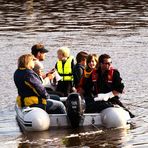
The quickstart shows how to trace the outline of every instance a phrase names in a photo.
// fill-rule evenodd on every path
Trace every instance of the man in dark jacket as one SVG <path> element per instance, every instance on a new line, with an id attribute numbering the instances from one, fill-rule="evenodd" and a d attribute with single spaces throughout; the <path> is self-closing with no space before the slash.
<path id="1" fill-rule="evenodd" d="M 128 111 L 119 100 L 119 95 L 123 92 L 124 86 L 123 82 L 122 84 L 122 79 L 118 70 L 113 68 L 112 65 L 112 61 L 110 56 L 106 54 L 102 54 L 99 58 L 99 60 L 98 69 L 93 71 L 91 75 L 87 80 L 85 85 L 83 87 L 85 93 L 84 96 L 86 100 L 86 112 L 99 112 L 106 108 L 111 107 L 115 104 L 116 104 L 122 107 L 126 110 Z M 133 117 L 134 117 L 131 112 L 129 112 L 132 118 Z"/>

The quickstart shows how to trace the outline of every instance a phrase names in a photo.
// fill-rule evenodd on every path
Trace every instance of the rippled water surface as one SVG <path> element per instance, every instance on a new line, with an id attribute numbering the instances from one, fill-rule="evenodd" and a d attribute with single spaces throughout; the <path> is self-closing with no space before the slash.
<path id="1" fill-rule="evenodd" d="M 130 148 L 128 147 L 144 148 L 148 147 L 148 95 L 148 27 L 148 0 L 101 0 L 70 0 L 72 1 L 64 0 L 60 1 L 56 0 L 1 0 L 0 3 L 0 84 L 0 147 L 67 147 L 71 147 L 75 146 L 80 147 L 105 147 L 112 148 L 119 147 Z M 110 130 L 93 128 L 86 128 L 75 131 L 68 129 L 49 130 L 49 131 L 38 133 L 22 133 L 19 128 L 15 119 L 15 111 L 14 109 L 15 99 L 17 92 L 13 82 L 13 74 L 16 68 L 17 58 L 22 54 L 30 52 L 31 45 L 41 41 L 50 50 L 44 63 L 46 70 L 53 68 L 56 58 L 57 60 L 56 53 L 58 47 L 65 45 L 71 49 L 71 53 L 75 56 L 81 49 L 89 52 L 98 54 L 107 53 L 111 55 L 115 67 L 118 68 L 125 83 L 125 93 L 122 97 L 122 100 L 127 106 L 136 116 L 133 120 L 133 124 L 134 124 L 130 130 L 120 130 L 112 129 Z"/>

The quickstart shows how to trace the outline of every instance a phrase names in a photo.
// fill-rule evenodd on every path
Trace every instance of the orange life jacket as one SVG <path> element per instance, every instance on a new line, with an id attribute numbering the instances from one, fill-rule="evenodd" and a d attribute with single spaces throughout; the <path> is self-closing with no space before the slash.
<path id="1" fill-rule="evenodd" d="M 90 71 L 86 71 L 88 70 L 84 69 L 84 76 L 85 78 L 89 78 L 90 74 L 91 76 L 92 70 Z"/>

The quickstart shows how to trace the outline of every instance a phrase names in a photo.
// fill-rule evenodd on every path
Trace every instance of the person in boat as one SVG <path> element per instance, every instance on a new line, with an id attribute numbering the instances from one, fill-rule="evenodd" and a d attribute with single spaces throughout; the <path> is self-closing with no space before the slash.
<path id="1" fill-rule="evenodd" d="M 38 43 L 34 45 L 33 45 L 31 49 L 32 56 L 33 54 L 36 59 L 35 62 L 35 64 L 40 66 L 41 68 L 42 66 L 42 70 L 43 72 L 44 67 L 42 63 L 42 61 L 44 61 L 46 57 L 46 55 L 49 51 L 46 49 L 45 48 L 43 44 L 39 43 Z M 42 76 L 44 82 L 42 83 L 45 85 L 47 85 L 51 79 L 52 81 L 54 77 L 53 76 L 55 75 L 51 75 L 54 73 L 54 69 L 53 69 L 51 70 L 45 74 L 45 73 L 42 72 Z"/>
<path id="2" fill-rule="evenodd" d="M 55 66 L 56 69 L 58 73 L 62 78 L 60 81 L 59 80 L 57 86 L 56 91 L 60 92 L 64 95 L 61 96 L 68 96 L 69 93 L 73 92 L 73 75 L 74 61 L 74 57 L 70 55 L 70 49 L 67 47 L 63 47 L 59 48 L 57 52 L 58 60 Z"/>
<path id="3" fill-rule="evenodd" d="M 54 79 L 56 74 L 55 75 L 56 71 L 54 72 L 55 71 L 48 73 L 47 77 L 43 79 L 42 74 L 43 76 L 43 68 L 42 64 L 38 63 L 35 63 L 35 65 L 33 69 L 35 72 L 39 77 L 43 86 L 45 87 L 47 92 L 50 94 L 50 98 L 54 100 L 60 100 L 59 94 L 60 95 L 58 92 L 54 91 L 53 85 L 52 84 L 50 80 Z"/>
<path id="4" fill-rule="evenodd" d="M 98 61 L 98 55 L 96 54 L 90 54 L 87 56 L 86 63 L 86 68 L 84 70 L 83 75 L 81 79 L 77 88 L 77 92 L 78 92 L 83 96 L 82 94 L 84 93 L 83 86 L 84 84 L 85 86 L 85 82 L 88 77 L 89 79 L 89 77 L 94 69 L 96 69 Z"/>
<path id="5" fill-rule="evenodd" d="M 20 56 L 18 60 L 18 69 L 15 71 L 14 76 L 14 81 L 17 88 L 18 92 L 17 102 L 19 107 L 28 107 L 26 106 L 33 107 L 37 107 L 41 108 L 45 110 L 49 113 L 57 113 L 59 114 L 66 113 L 66 110 L 64 104 L 60 101 L 58 101 L 51 99 L 44 86 L 43 86 L 39 77 L 33 70 L 35 64 L 34 60 L 36 60 L 33 55 L 29 54 L 25 54 L 25 55 Z"/>
<path id="6" fill-rule="evenodd" d="M 46 55 L 48 52 L 47 48 L 46 50 L 43 44 L 40 43 L 33 45 L 31 49 L 31 53 L 33 54 L 36 59 L 35 62 L 35 66 L 34 71 L 37 68 L 36 72 L 39 73 L 42 83 L 45 87 L 49 94 L 51 94 L 52 99 L 54 95 L 59 95 L 54 97 L 57 98 L 57 97 L 62 95 L 61 94 L 60 92 L 56 92 L 55 89 L 55 85 L 51 85 L 53 86 L 52 88 L 46 87 L 50 82 L 56 80 L 54 79 L 55 77 L 55 70 L 53 69 L 48 72 L 49 73 L 44 73 L 43 71 L 44 67 L 42 63 L 42 61 L 44 61 L 46 57 Z"/>
<path id="7" fill-rule="evenodd" d="M 128 111 L 131 117 L 134 117 L 134 115 L 123 105 L 119 99 L 119 95 L 123 92 L 124 86 L 122 79 L 120 76 L 120 75 L 119 71 L 112 66 L 112 61 L 111 57 L 107 54 L 103 54 L 99 57 L 98 68 L 96 69 L 94 69 L 88 79 L 86 79 L 85 84 L 86 85 L 83 85 L 85 101 L 86 101 L 86 112 L 99 112 L 106 108 L 111 107 L 112 107 L 116 104 L 122 107 L 127 111 Z"/>
<path id="8" fill-rule="evenodd" d="M 33 69 L 39 76 L 44 87 L 46 87 L 50 82 L 50 80 L 54 79 L 55 76 L 54 76 L 53 72 L 48 73 L 44 79 L 43 78 L 43 74 L 44 76 L 43 70 L 44 68 L 42 63 L 40 62 L 35 62 L 35 65 Z"/>
<path id="9" fill-rule="evenodd" d="M 38 43 L 34 45 L 33 45 L 31 49 L 32 56 L 33 54 L 36 59 L 35 64 L 38 64 L 42 66 L 43 69 L 44 67 L 42 63 L 42 61 L 44 61 L 46 57 L 46 55 L 48 52 L 47 48 L 46 50 L 43 44 L 39 43 Z M 48 73 L 46 74 L 42 73 L 42 75 L 43 79 L 47 78 L 46 81 L 49 80 Z"/>
<path id="10" fill-rule="evenodd" d="M 86 69 L 84 71 L 84 75 L 86 78 L 90 76 L 91 72 L 95 69 L 96 69 L 96 68 L 98 61 L 98 55 L 96 54 L 89 54 L 86 61 Z"/>
<path id="11" fill-rule="evenodd" d="M 83 51 L 80 51 L 76 56 L 76 62 L 77 62 L 75 66 L 74 67 L 73 73 L 74 79 L 74 84 L 75 88 L 77 88 L 84 73 L 84 70 L 86 66 L 86 60 L 88 55 L 89 54 Z"/>

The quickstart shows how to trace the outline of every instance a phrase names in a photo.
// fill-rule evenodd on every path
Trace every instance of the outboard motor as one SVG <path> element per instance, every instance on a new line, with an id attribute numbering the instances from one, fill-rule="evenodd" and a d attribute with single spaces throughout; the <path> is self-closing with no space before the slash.
<path id="1" fill-rule="evenodd" d="M 82 102 L 82 100 L 79 94 L 77 93 L 71 93 L 68 97 L 66 101 L 67 111 L 67 115 L 70 121 L 72 127 L 75 128 L 79 127 L 79 124 L 81 120 L 84 110 L 84 102 Z"/>

